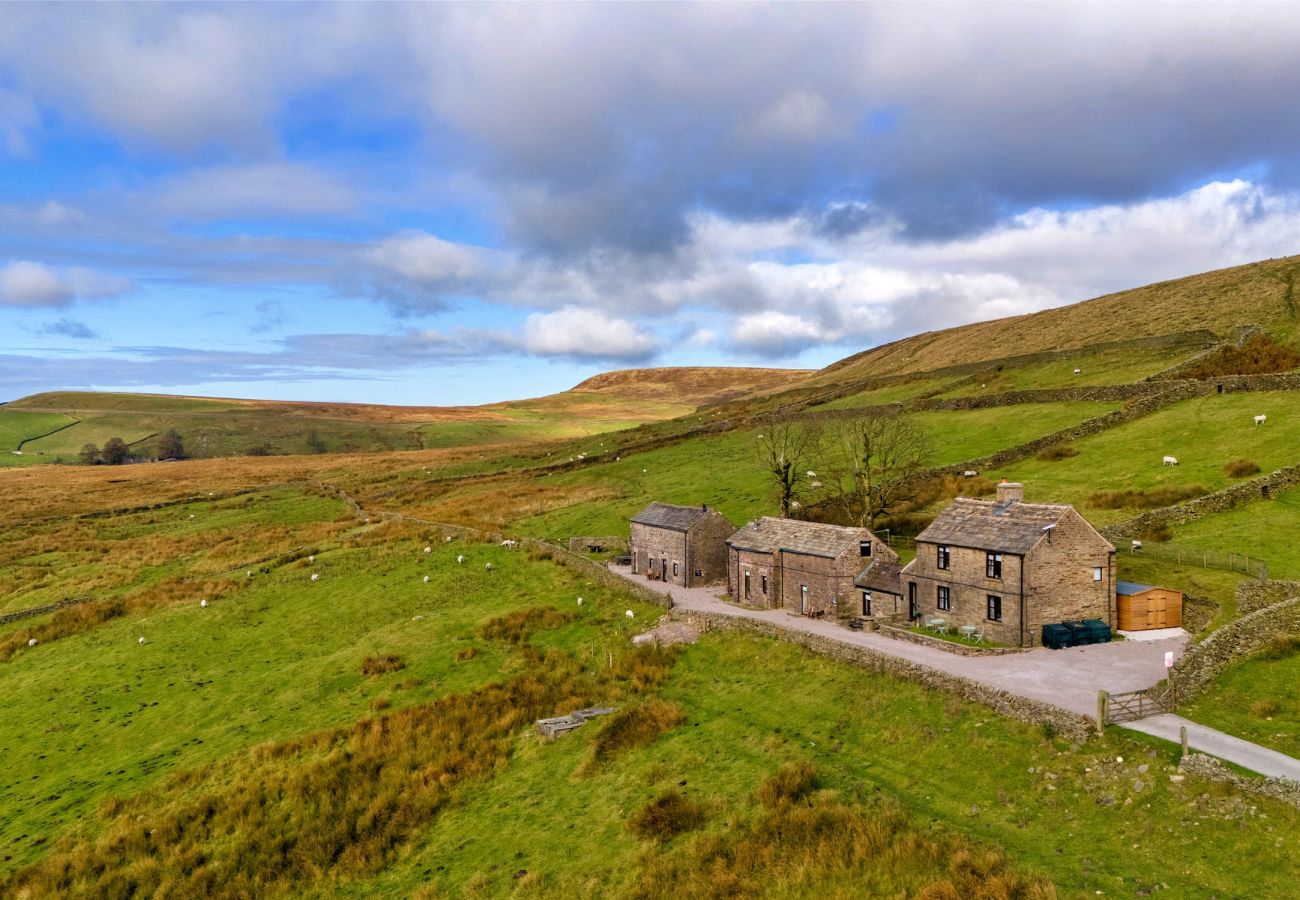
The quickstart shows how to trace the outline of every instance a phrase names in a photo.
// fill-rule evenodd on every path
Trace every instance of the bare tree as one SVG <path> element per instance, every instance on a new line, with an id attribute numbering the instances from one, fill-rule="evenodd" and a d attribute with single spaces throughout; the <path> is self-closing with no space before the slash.
<path id="1" fill-rule="evenodd" d="M 168 430 L 160 439 L 158 445 L 158 456 L 162 459 L 180 459 L 186 456 L 182 437 L 174 428 Z"/>
<path id="2" fill-rule="evenodd" d="M 94 465 L 99 460 L 100 450 L 98 446 L 93 443 L 85 443 L 81 449 L 79 456 L 83 465 Z"/>
<path id="3" fill-rule="evenodd" d="M 861 527 L 869 527 L 887 508 L 910 496 L 909 480 L 922 466 L 929 455 L 930 443 L 928 435 L 920 425 L 897 409 L 872 408 L 853 411 L 829 420 L 826 426 L 824 481 L 852 519 Z"/>
<path id="4" fill-rule="evenodd" d="M 759 464 L 771 478 L 778 496 L 781 517 L 789 517 L 794 506 L 800 483 L 817 453 L 820 440 L 820 430 L 808 422 L 786 417 L 763 423 L 757 442 L 756 453 Z"/>

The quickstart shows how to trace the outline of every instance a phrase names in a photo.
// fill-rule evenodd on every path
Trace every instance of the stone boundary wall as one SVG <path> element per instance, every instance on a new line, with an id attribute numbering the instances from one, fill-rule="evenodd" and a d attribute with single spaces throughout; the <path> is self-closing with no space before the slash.
<path id="1" fill-rule="evenodd" d="M 20 610 L 0 615 L 0 624 L 6 624 L 10 622 L 43 615 L 71 606 L 88 602 L 93 598 L 85 597 L 79 598 L 66 598 L 52 604 Z"/>
<path id="2" fill-rule="evenodd" d="M 1190 370 L 1205 360 L 1221 352 L 1229 346 L 1241 346 L 1249 337 L 1262 331 L 1259 325 L 1250 324 L 1235 327 L 1228 338 L 1217 342 L 1191 357 L 1168 367 L 1144 379 L 1148 381 L 1154 381 L 1181 377 L 1180 373 Z"/>
<path id="3" fill-rule="evenodd" d="M 1145 532 L 1163 527 L 1180 525 L 1209 515 L 1227 511 L 1239 505 L 1259 499 L 1268 499 L 1283 490 L 1300 483 L 1300 463 L 1228 487 L 1183 503 L 1151 510 L 1100 529 L 1101 533 L 1112 542 L 1138 537 Z"/>
<path id="4" fill-rule="evenodd" d="M 1170 676 L 1176 685 L 1179 703 L 1183 703 L 1202 692 L 1226 669 L 1262 648 L 1279 635 L 1300 632 L 1300 595 L 1292 595 L 1289 599 L 1256 610 L 1217 630 L 1202 641 L 1189 647 L 1182 657 L 1170 671 Z"/>
<path id="5" fill-rule="evenodd" d="M 1209 780 L 1225 783 L 1240 791 L 1267 798 L 1300 808 L 1300 783 L 1278 777 L 1258 779 L 1245 777 L 1233 771 L 1216 758 L 1200 753 L 1188 753 L 1181 761 L 1179 766 L 1181 770 Z"/>
<path id="6" fill-rule="evenodd" d="M 1295 597 L 1300 597 L 1300 582 L 1295 581 L 1265 580 L 1243 582 L 1236 588 L 1235 597 L 1238 615 L 1245 615 Z"/>
<path id="7" fill-rule="evenodd" d="M 958 644 L 916 632 L 910 629 L 879 622 L 875 628 L 881 635 L 894 639 L 929 647 L 956 655 L 973 657 L 1006 655 L 1026 652 L 1031 648 L 1006 648 L 981 646 L 977 644 Z"/>
<path id="8" fill-rule="evenodd" d="M 796 644 L 820 656 L 878 673 L 898 677 L 984 705 L 996 712 L 1032 724 L 1042 725 L 1073 740 L 1084 741 L 1096 735 L 1096 724 L 1092 719 L 1043 703 L 995 689 L 962 677 L 949 674 L 868 648 L 848 644 L 826 637 L 786 628 L 778 624 L 719 614 L 677 608 L 672 611 L 672 618 L 705 630 L 720 630 L 742 632 Z"/>

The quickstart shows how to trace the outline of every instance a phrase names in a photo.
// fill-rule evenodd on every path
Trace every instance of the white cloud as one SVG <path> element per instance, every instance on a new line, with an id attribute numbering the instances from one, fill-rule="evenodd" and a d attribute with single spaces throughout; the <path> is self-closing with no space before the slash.
<path id="1" fill-rule="evenodd" d="M 79 210 L 54 200 L 49 200 L 35 212 L 34 219 L 40 225 L 46 227 L 56 227 L 69 224 L 83 224 L 89 221 L 88 217 Z"/>
<path id="2" fill-rule="evenodd" d="M 359 204 L 355 193 L 334 176 L 316 167 L 292 162 L 264 162 L 193 169 L 165 181 L 151 190 L 153 206 L 166 214 L 199 219 L 254 215 L 336 215 L 354 212 Z"/>
<path id="3" fill-rule="evenodd" d="M 0 144 L 11 157 L 29 157 L 33 151 L 30 135 L 39 125 L 40 117 L 34 102 L 27 96 L 0 87 Z"/>
<path id="4" fill-rule="evenodd" d="M 0 305 L 19 307 L 48 308 L 67 306 L 80 299 L 95 299 L 122 294 L 130 288 L 130 282 L 120 278 L 100 274 L 77 268 L 58 271 L 37 262 L 20 260 L 11 262 L 0 269 Z"/>
<path id="5" fill-rule="evenodd" d="M 379 242 L 368 251 L 367 256 L 372 264 L 392 274 L 419 284 L 432 285 L 471 279 L 484 273 L 486 269 L 485 252 L 467 245 L 450 242 L 432 234 L 416 231 L 402 233 Z"/>
<path id="6" fill-rule="evenodd" d="M 528 352 L 542 356 L 558 356 L 593 359 L 644 360 L 656 351 L 656 342 L 651 336 L 630 322 L 609 316 L 600 311 L 573 307 L 566 307 L 553 313 L 535 313 L 526 320 L 523 332 L 523 346 Z"/>
<path id="7" fill-rule="evenodd" d="M 741 316 L 732 331 L 732 341 L 741 348 L 765 356 L 782 357 L 795 355 L 804 350 L 821 343 L 834 339 L 838 336 L 816 321 L 796 315 L 770 310 Z"/>

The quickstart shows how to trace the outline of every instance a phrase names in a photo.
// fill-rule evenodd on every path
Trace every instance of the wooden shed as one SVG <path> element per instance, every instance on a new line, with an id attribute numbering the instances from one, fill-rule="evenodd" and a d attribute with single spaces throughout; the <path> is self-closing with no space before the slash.
<path id="1" fill-rule="evenodd" d="M 1182 592 L 1151 585 L 1119 581 L 1117 587 L 1118 631 L 1133 631 L 1181 627 L 1182 617 Z"/>

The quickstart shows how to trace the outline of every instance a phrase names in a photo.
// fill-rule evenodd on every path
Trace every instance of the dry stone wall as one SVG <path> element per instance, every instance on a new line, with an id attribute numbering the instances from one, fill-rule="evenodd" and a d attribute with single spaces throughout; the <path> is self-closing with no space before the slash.
<path id="1" fill-rule="evenodd" d="M 1003 715 L 1050 728 L 1054 732 L 1078 741 L 1086 740 L 1095 734 L 1095 723 L 1090 719 L 1047 704 L 1025 698 L 864 647 L 844 643 L 831 638 L 786 628 L 779 624 L 679 608 L 672 611 L 673 618 L 705 630 L 721 630 L 741 632 L 797 644 L 818 655 L 875 672 L 898 677 L 984 705 Z"/>
<path id="2" fill-rule="evenodd" d="M 90 601 L 93 598 L 84 597 L 80 598 L 66 598 L 52 604 L 20 610 L 6 614 L 0 615 L 0 624 L 6 624 L 11 622 L 43 615 L 54 612 L 60 609 Z"/>
<path id="3" fill-rule="evenodd" d="M 1184 702 L 1202 692 L 1226 669 L 1261 649 L 1279 635 L 1300 633 L 1300 594 L 1293 594 L 1290 598 L 1252 612 L 1214 632 L 1204 640 L 1190 647 L 1170 671 L 1170 678 L 1176 684 L 1179 701 Z"/>
<path id="4" fill-rule="evenodd" d="M 1267 778 L 1261 779 L 1245 777 L 1231 770 L 1216 758 L 1201 753 L 1190 753 L 1180 761 L 1180 770 L 1211 780 L 1228 784 L 1241 791 L 1279 801 L 1300 809 L 1300 784 L 1285 778 Z"/>
<path id="5" fill-rule="evenodd" d="M 1238 586 L 1235 596 L 1238 615 L 1245 615 L 1295 597 L 1300 597 L 1300 582 L 1288 581 L 1257 580 L 1245 582 Z"/>

